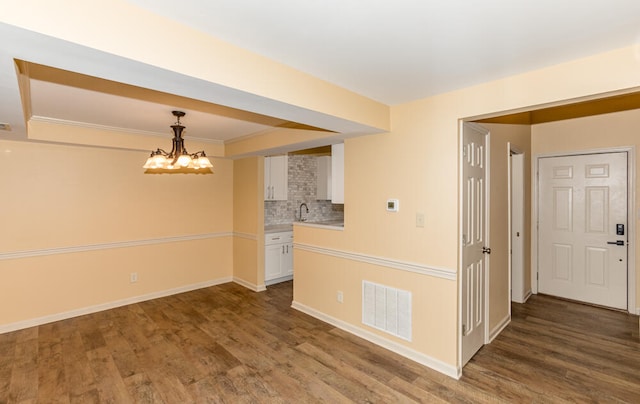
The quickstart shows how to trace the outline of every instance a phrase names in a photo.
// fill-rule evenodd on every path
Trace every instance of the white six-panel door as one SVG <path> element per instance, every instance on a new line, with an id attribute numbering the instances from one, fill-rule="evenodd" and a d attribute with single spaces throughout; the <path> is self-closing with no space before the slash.
<path id="1" fill-rule="evenodd" d="M 627 308 L 627 156 L 627 152 L 617 152 L 543 158 L 539 158 L 539 224 L 538 257 L 538 291 L 542 293 L 620 309 Z M 617 234 L 620 230 L 619 225 L 624 227 L 624 234 Z"/>
<path id="2" fill-rule="evenodd" d="M 462 366 L 483 346 L 485 340 L 485 284 L 487 273 L 487 239 L 488 235 L 487 218 L 487 151 L 486 140 L 487 131 L 474 125 L 464 124 L 463 128 L 462 163 L 462 273 L 461 285 L 462 345 Z"/>

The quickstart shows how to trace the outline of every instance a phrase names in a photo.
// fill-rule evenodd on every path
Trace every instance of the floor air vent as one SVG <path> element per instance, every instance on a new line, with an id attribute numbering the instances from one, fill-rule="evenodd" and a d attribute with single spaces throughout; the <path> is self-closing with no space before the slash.
<path id="1" fill-rule="evenodd" d="M 366 281 L 363 281 L 363 305 L 362 320 L 364 324 L 386 332 L 403 339 L 411 341 L 411 292 L 385 286 Z"/>

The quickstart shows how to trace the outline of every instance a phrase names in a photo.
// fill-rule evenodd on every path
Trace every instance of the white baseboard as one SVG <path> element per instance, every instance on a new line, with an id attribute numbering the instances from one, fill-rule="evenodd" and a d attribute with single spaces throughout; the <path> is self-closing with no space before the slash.
<path id="1" fill-rule="evenodd" d="M 266 286 L 264 284 L 260 285 L 257 285 L 237 277 L 233 277 L 233 282 L 238 284 L 242 286 L 255 292 L 261 292 L 266 290 Z"/>
<path id="2" fill-rule="evenodd" d="M 265 285 L 268 286 L 279 283 L 291 280 L 293 279 L 293 275 L 288 275 L 283 277 L 272 279 L 270 280 L 265 282 Z"/>
<path id="3" fill-rule="evenodd" d="M 163 291 L 154 292 L 147 294 L 96 305 L 36 318 L 8 324 L 0 325 L 0 334 L 28 328 L 62 320 L 111 309 L 150 300 L 204 288 L 221 284 L 232 282 L 231 276 L 194 284 L 187 285 Z"/>
<path id="4" fill-rule="evenodd" d="M 518 298 L 513 298 L 513 295 L 511 301 L 515 303 L 522 304 L 526 303 L 526 301 L 530 298 L 532 294 L 531 290 L 529 290 L 524 296 L 522 299 L 523 300 L 516 299 Z"/>
<path id="5" fill-rule="evenodd" d="M 503 318 L 501 322 L 492 330 L 490 332 L 489 337 L 489 341 L 486 343 L 491 343 L 509 324 L 511 320 L 511 316 L 509 314 L 504 318 Z"/>
<path id="6" fill-rule="evenodd" d="M 437 371 L 458 380 L 461 376 L 461 369 L 416 351 L 403 345 L 380 336 L 362 328 L 353 325 L 325 314 L 298 302 L 294 301 L 291 307 L 302 312 L 366 340 L 400 355 Z"/>

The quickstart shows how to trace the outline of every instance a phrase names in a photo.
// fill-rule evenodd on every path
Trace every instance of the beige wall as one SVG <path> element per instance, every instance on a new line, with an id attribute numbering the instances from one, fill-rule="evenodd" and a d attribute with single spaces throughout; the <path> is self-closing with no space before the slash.
<path id="1" fill-rule="evenodd" d="M 235 236 L 233 249 L 234 253 L 234 278 L 243 282 L 255 290 L 264 286 L 264 219 L 263 198 L 264 168 L 264 159 L 260 157 L 252 157 L 233 161 L 234 173 L 234 208 L 233 215 Z"/>
<path id="2" fill-rule="evenodd" d="M 640 145 L 640 137 L 637 132 L 640 125 L 640 110 L 628 111 L 535 125 L 532 128 L 532 151 L 534 158 L 538 155 L 619 147 L 633 147 L 636 151 Z M 640 277 L 636 266 L 636 307 L 640 306 Z M 634 168 L 636 179 L 640 169 L 640 161 L 636 157 L 636 164 Z M 635 257 L 636 263 L 640 262 L 640 248 L 635 246 Z M 635 211 L 637 212 L 640 207 L 640 201 L 637 197 Z M 636 239 L 640 234 L 640 229 L 636 222 Z M 639 194 L 638 182 L 636 182 L 635 194 Z"/>
<path id="3" fill-rule="evenodd" d="M 118 150 L 21 142 L 1 141 L 0 146 L 0 184 L 3 196 L 0 212 L 0 280 L 0 326 L 162 292 L 231 278 L 233 271 L 232 241 L 233 221 L 233 161 L 213 159 L 215 175 L 162 175 L 144 174 L 142 167 L 148 153 Z M 139 280 L 133 284 L 128 281 L 130 272 L 137 272 Z"/>
<path id="4" fill-rule="evenodd" d="M 525 215 L 524 219 L 525 227 L 523 232 L 524 242 L 524 268 L 525 290 L 530 290 L 530 241 L 529 236 L 531 227 L 530 223 L 531 173 L 530 163 L 531 159 L 531 130 L 529 125 L 523 125 L 481 124 L 490 131 L 490 246 L 492 251 L 490 257 L 489 296 L 490 300 L 489 323 L 490 335 L 510 317 L 510 293 L 509 262 L 510 258 L 509 245 L 510 230 L 509 225 L 509 144 L 523 153 L 524 157 L 524 189 Z"/>
<path id="5" fill-rule="evenodd" d="M 458 366 L 459 354 L 459 283 L 435 276 L 413 272 L 400 274 L 394 266 L 399 263 L 411 263 L 422 269 L 429 268 L 457 273 L 459 241 L 458 227 L 459 207 L 458 183 L 459 119 L 492 115 L 544 105 L 564 103 L 640 86 L 640 79 L 634 49 L 630 47 L 492 82 L 392 107 L 392 129 L 389 133 L 349 139 L 345 143 L 345 228 L 342 233 L 296 227 L 294 239 L 298 242 L 315 246 L 320 252 L 299 249 L 295 254 L 294 299 L 351 326 L 374 334 L 453 367 Z M 412 342 L 400 341 L 363 325 L 358 314 L 361 310 L 361 283 L 365 278 L 411 291 L 415 299 L 413 316 L 414 336 Z M 507 310 L 508 286 L 503 262 L 499 281 L 491 284 L 491 301 L 499 303 L 490 312 L 490 323 L 495 326 Z M 399 198 L 400 212 L 386 213 L 384 206 L 387 198 Z M 360 256 L 382 257 L 387 261 L 378 265 L 360 262 Z M 415 214 L 425 212 L 425 228 L 415 227 Z M 336 290 L 345 291 L 342 307 L 336 303 Z M 517 135 L 518 141 L 524 141 L 523 135 Z"/>

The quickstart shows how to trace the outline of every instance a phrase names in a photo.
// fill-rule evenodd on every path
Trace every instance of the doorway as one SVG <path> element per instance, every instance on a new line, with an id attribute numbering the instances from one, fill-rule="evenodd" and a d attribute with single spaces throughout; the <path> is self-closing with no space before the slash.
<path id="1" fill-rule="evenodd" d="M 538 161 L 538 239 L 537 260 L 538 264 L 537 283 L 538 292 L 617 309 L 629 308 L 628 291 L 628 260 L 629 208 L 628 153 L 624 151 L 606 152 L 540 157 Z"/>

